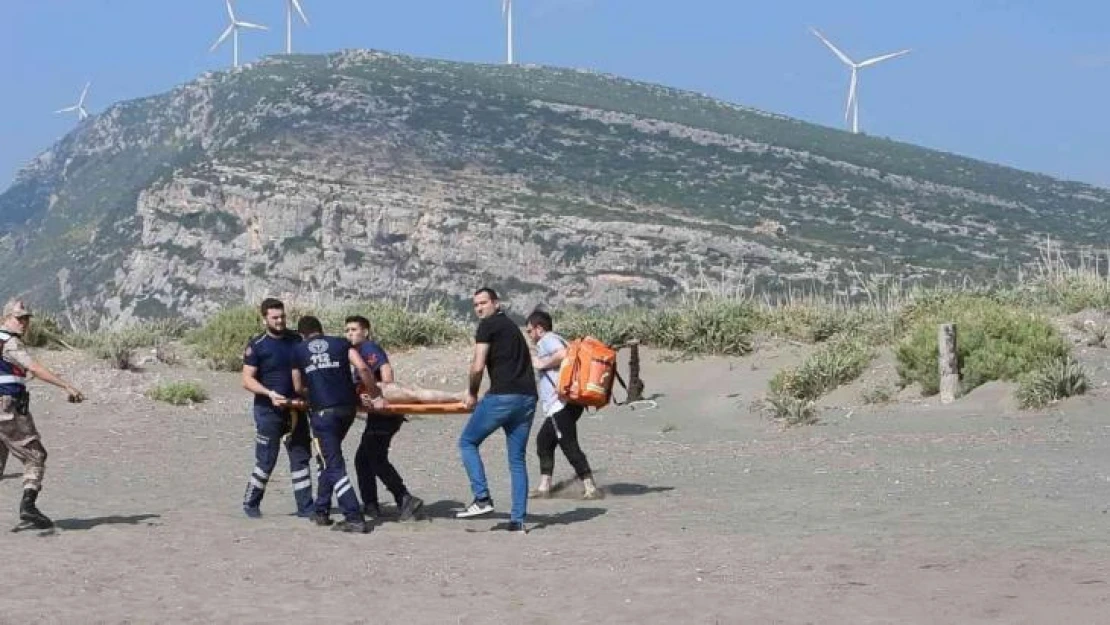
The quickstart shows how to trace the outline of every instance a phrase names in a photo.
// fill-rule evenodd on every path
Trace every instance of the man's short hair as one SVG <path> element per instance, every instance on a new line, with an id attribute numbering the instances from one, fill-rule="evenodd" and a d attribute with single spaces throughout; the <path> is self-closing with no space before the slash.
<path id="1" fill-rule="evenodd" d="M 544 311 L 539 310 L 535 310 L 527 317 L 527 324 L 530 326 L 536 326 L 541 328 L 548 332 L 552 331 L 553 327 L 553 323 L 551 315 Z"/>
<path id="2" fill-rule="evenodd" d="M 299 319 L 297 329 L 298 333 L 304 335 L 323 333 L 323 328 L 321 322 L 317 317 L 311 315 L 307 315 Z"/>
<path id="3" fill-rule="evenodd" d="M 267 316 L 268 311 L 274 309 L 279 309 L 284 311 L 284 305 L 281 300 L 274 298 L 265 298 L 260 305 L 260 312 L 263 317 Z"/>
<path id="4" fill-rule="evenodd" d="M 499 297 L 494 289 L 489 287 L 482 287 L 475 291 L 474 296 L 476 297 L 479 295 L 484 293 L 488 295 L 491 301 L 498 301 Z"/>
<path id="5" fill-rule="evenodd" d="M 369 331 L 370 329 L 370 324 L 369 320 L 365 317 L 360 315 L 353 315 L 346 317 L 345 324 L 356 323 L 363 329 Z"/>

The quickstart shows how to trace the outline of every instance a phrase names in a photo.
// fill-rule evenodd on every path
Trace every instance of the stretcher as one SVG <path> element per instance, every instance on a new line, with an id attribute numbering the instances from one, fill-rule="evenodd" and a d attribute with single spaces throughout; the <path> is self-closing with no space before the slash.
<path id="1" fill-rule="evenodd" d="M 394 414 L 398 415 L 411 414 L 470 414 L 474 409 L 469 409 L 464 406 L 462 402 L 450 402 L 448 403 L 415 403 L 401 404 L 397 403 L 389 404 L 383 409 L 374 411 L 380 414 Z"/>

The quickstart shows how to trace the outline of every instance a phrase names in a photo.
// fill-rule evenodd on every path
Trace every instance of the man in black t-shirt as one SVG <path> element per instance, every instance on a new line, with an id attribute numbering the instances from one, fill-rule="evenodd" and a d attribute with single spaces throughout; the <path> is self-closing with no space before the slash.
<path id="1" fill-rule="evenodd" d="M 488 514 L 494 510 L 479 449 L 482 442 L 500 427 L 506 434 L 513 499 L 508 530 L 515 532 L 524 532 L 528 487 L 526 463 L 526 448 L 537 402 L 537 390 L 529 347 L 520 329 L 502 312 L 497 294 L 492 288 L 482 288 L 475 292 L 473 300 L 475 312 L 480 320 L 476 333 L 473 359 L 470 367 L 469 384 L 465 404 L 474 410 L 458 440 L 463 464 L 469 478 L 474 499 L 467 508 L 457 513 L 457 517 L 465 518 Z M 477 399 L 484 373 L 488 368 L 490 387 L 481 401 Z"/>

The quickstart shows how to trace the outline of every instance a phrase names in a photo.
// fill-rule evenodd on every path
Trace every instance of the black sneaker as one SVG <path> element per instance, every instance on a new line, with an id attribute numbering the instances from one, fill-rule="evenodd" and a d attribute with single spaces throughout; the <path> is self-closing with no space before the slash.
<path id="1" fill-rule="evenodd" d="M 380 519 L 382 515 L 381 509 L 377 503 L 367 503 L 363 505 L 363 514 L 370 519 Z"/>
<path id="2" fill-rule="evenodd" d="M 351 533 L 370 533 L 370 526 L 365 521 L 351 520 L 343 520 L 332 526 L 332 531 L 337 531 Z"/>
<path id="3" fill-rule="evenodd" d="M 419 518 L 421 512 L 424 504 L 423 500 L 414 496 L 406 494 L 403 499 L 399 509 L 399 515 L 398 520 L 403 522 L 411 520 L 415 518 Z"/>
<path id="4" fill-rule="evenodd" d="M 311 521 L 315 524 L 319 526 L 328 526 L 333 525 L 334 522 L 331 520 L 330 515 L 322 513 L 314 513 L 311 518 Z"/>
<path id="5" fill-rule="evenodd" d="M 508 532 L 513 533 L 526 534 L 527 530 L 523 522 L 509 522 L 507 529 Z"/>

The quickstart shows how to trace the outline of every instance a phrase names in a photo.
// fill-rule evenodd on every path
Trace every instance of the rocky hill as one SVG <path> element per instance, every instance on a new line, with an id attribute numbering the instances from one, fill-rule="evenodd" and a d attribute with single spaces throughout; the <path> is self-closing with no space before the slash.
<path id="1" fill-rule="evenodd" d="M 764 289 L 831 283 L 855 271 L 917 280 L 956 275 L 982 277 L 1029 262 L 1047 235 L 1074 247 L 1105 247 L 1110 219 L 1110 191 L 866 136 L 858 136 L 664 87 L 581 71 L 554 68 L 463 64 L 362 51 L 279 57 L 227 72 L 209 74 L 164 94 L 118 104 L 87 120 L 25 168 L 0 199 L 0 263 L 9 268 L 0 295 L 24 294 L 43 307 L 92 312 L 102 321 L 173 315 L 197 318 L 228 302 L 274 294 L 310 298 L 464 299 L 480 283 L 500 287 L 516 302 L 602 306 L 650 302 L 712 284 L 739 284 L 743 278 Z"/>

